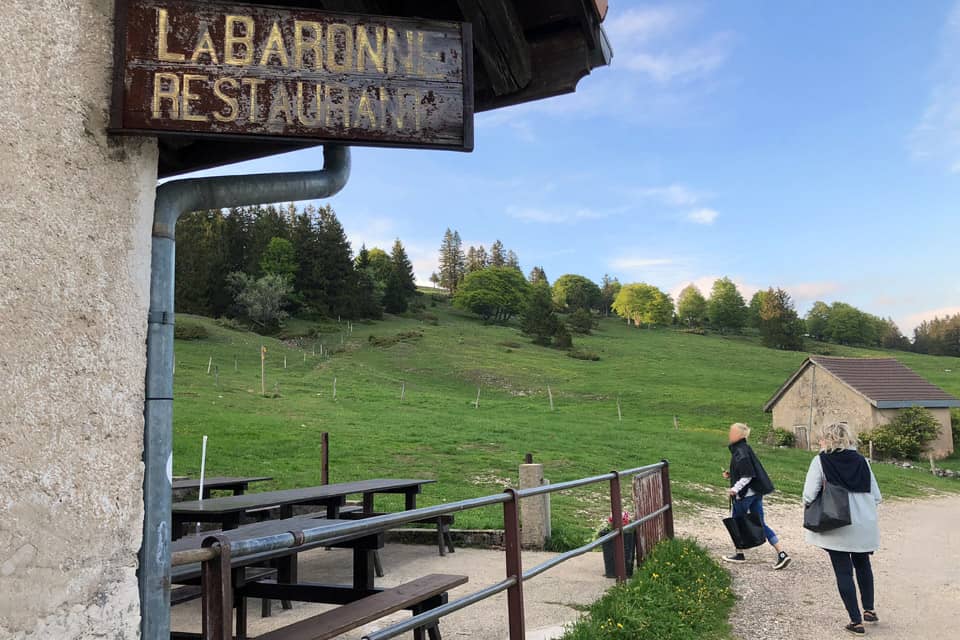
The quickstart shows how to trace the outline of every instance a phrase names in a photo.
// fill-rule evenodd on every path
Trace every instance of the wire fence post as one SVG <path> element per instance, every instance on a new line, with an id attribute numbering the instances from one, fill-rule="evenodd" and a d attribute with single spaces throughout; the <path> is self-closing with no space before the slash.
<path id="1" fill-rule="evenodd" d="M 201 543 L 204 548 L 219 544 L 220 552 L 217 556 L 202 562 L 201 568 L 202 600 L 202 640 L 232 640 L 233 635 L 232 622 L 233 609 L 231 575 L 231 558 L 229 541 L 224 536 L 210 536 Z"/>
<path id="2" fill-rule="evenodd" d="M 669 472 L 669 462 L 666 458 L 662 460 L 663 465 L 660 472 L 663 498 L 663 502 L 662 506 L 670 505 L 670 508 L 664 512 L 664 530 L 665 536 L 669 539 L 674 539 L 674 512 L 672 504 L 672 495 Z"/>
<path id="3" fill-rule="evenodd" d="M 321 433 L 321 484 L 325 485 L 329 484 L 329 433 L 325 431 Z"/>
<path id="4" fill-rule="evenodd" d="M 525 640 L 525 629 L 523 591 L 522 587 L 523 573 L 520 537 L 519 502 L 517 491 L 511 488 L 505 491 L 511 496 L 511 500 L 504 502 L 504 534 L 506 565 L 506 577 L 515 579 L 515 583 L 509 587 L 507 593 L 509 640 Z"/>
<path id="5" fill-rule="evenodd" d="M 622 583 L 626 581 L 627 574 L 626 567 L 626 558 L 624 540 L 622 506 L 622 498 L 619 472 L 614 469 L 610 484 L 611 510 L 611 527 L 617 530 L 619 534 L 614 541 L 614 560 L 616 577 L 617 583 Z"/>

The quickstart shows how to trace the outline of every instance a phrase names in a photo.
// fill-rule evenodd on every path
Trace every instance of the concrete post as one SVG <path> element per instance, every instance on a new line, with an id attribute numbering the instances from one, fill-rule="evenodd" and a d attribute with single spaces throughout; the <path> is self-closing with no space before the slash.
<path id="1" fill-rule="evenodd" d="M 550 494 L 546 494 L 522 499 L 520 504 L 521 516 L 521 543 L 524 548 L 533 549 L 543 549 L 551 534 L 550 507 Z M 520 464 L 519 471 L 520 489 L 534 488 L 548 483 L 543 476 L 543 464 Z"/>

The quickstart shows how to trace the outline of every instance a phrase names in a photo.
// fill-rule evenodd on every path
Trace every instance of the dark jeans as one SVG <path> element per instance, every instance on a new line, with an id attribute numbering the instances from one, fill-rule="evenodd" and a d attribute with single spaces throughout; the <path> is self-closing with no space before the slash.
<path id="1" fill-rule="evenodd" d="M 840 595 L 853 623 L 862 623 L 862 616 L 857 599 L 857 589 L 854 583 L 854 571 L 856 574 L 856 582 L 859 586 L 861 601 L 864 610 L 874 611 L 874 580 L 869 553 L 855 553 L 827 550 L 834 570 Z"/>
<path id="2" fill-rule="evenodd" d="M 733 504 L 733 517 L 743 516 L 749 513 L 754 513 L 758 514 L 763 525 L 766 538 L 771 545 L 777 544 L 779 539 L 775 532 L 766 524 L 763 509 L 763 496 L 759 495 L 754 495 L 735 500 Z"/>

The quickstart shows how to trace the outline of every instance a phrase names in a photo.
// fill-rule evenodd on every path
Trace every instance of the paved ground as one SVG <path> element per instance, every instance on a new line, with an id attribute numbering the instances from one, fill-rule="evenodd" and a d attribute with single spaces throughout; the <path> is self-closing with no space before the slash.
<path id="1" fill-rule="evenodd" d="M 881 550 L 873 557 L 876 582 L 876 604 L 882 622 L 868 627 L 870 637 L 894 640 L 955 640 L 958 636 L 956 617 L 960 607 L 960 496 L 919 501 L 887 503 L 881 506 Z M 728 565 L 734 577 L 734 588 L 740 599 L 733 617 L 735 635 L 741 639 L 788 640 L 831 638 L 843 635 L 838 629 L 847 622 L 826 553 L 803 543 L 802 516 L 798 505 L 771 505 L 767 510 L 768 523 L 777 531 L 795 563 L 782 572 L 771 571 L 774 555 L 769 545 L 749 552 L 746 565 Z M 725 531 L 720 524 L 723 512 L 715 511 L 684 519 L 677 526 L 681 534 L 695 537 L 718 556 L 730 552 Z"/>
<path id="2" fill-rule="evenodd" d="M 955 640 L 958 636 L 955 619 L 960 606 L 960 496 L 909 502 L 887 503 L 881 507 L 882 547 L 874 558 L 877 587 L 877 604 L 882 623 L 868 628 L 869 636 L 891 640 Z M 733 618 L 735 636 L 744 640 L 804 640 L 839 637 L 846 620 L 826 554 L 803 543 L 800 508 L 795 504 L 772 504 L 767 507 L 769 523 L 777 530 L 795 561 L 786 571 L 772 571 L 773 553 L 769 546 L 749 552 L 746 565 L 729 565 L 739 599 Z M 525 585 L 528 640 L 550 640 L 579 615 L 577 606 L 591 604 L 613 583 L 602 577 L 602 555 L 591 553 L 571 560 Z M 471 582 L 451 593 L 453 598 L 497 582 L 503 577 L 504 559 L 502 551 L 462 549 L 441 559 L 432 546 L 389 545 L 382 553 L 387 576 L 377 582 L 389 587 L 431 572 L 467 574 Z M 442 625 L 445 638 L 469 638 L 477 640 L 502 640 L 507 637 L 505 595 L 501 595 L 447 617 Z M 300 575 L 303 580 L 349 583 L 350 579 L 350 554 L 343 550 L 316 550 L 301 557 Z M 724 512 L 707 510 L 678 519 L 678 534 L 696 538 L 717 556 L 729 552 L 727 536 L 720 522 Z M 297 605 L 289 612 L 276 607 L 273 618 L 259 618 L 259 601 L 251 600 L 251 634 L 255 635 L 326 609 L 323 605 Z M 187 631 L 199 629 L 199 605 L 195 602 L 173 608 L 173 629 Z M 410 615 L 405 612 L 341 637 L 357 640 L 367 632 Z M 525 567 L 537 564 L 553 554 L 525 552 Z"/>
<path id="3" fill-rule="evenodd" d="M 528 640 L 549 640 L 560 635 L 563 625 L 576 619 L 579 614 L 577 606 L 591 604 L 614 582 L 602 576 L 603 563 L 601 554 L 589 553 L 571 560 L 524 584 Z M 500 581 L 505 576 L 504 552 L 494 550 L 460 549 L 441 558 L 433 546 L 389 545 L 381 552 L 386 575 L 377 585 L 392 586 L 432 572 L 468 575 L 471 582 L 451 592 L 452 599 Z M 445 639 L 467 638 L 474 640 L 504 640 L 507 636 L 505 593 L 446 617 L 440 626 Z M 350 583 L 351 552 L 345 550 L 318 550 L 302 555 L 299 570 L 301 581 Z M 322 605 L 295 604 L 293 610 L 284 611 L 275 604 L 273 618 L 259 618 L 260 602 L 253 598 L 249 603 L 250 615 L 249 629 L 252 636 L 320 612 L 330 607 Z M 199 631 L 199 602 L 175 606 L 172 611 L 173 630 Z M 400 612 L 389 618 L 340 637 L 357 640 L 365 633 L 408 617 L 410 613 Z M 524 566 L 529 568 L 553 556 L 549 553 L 524 552 Z"/>

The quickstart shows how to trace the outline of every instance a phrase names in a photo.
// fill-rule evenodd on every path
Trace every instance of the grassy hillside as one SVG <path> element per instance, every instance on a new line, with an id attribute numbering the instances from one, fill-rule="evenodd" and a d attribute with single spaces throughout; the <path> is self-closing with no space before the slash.
<path id="1" fill-rule="evenodd" d="M 667 330 L 637 330 L 613 319 L 603 321 L 593 336 L 577 338 L 577 346 L 598 353 L 600 361 L 576 360 L 559 351 L 533 346 L 515 328 L 487 326 L 442 304 L 428 308 L 428 321 L 400 317 L 354 327 L 352 335 L 344 335 L 347 325 L 291 322 L 282 341 L 224 327 L 204 318 L 178 316 L 178 323 L 203 324 L 210 337 L 176 343 L 174 469 L 177 474 L 198 474 L 201 436 L 210 435 L 207 472 L 212 475 L 270 475 L 276 479 L 264 488 L 303 486 L 319 482 L 319 433 L 330 431 L 332 481 L 377 477 L 429 477 L 439 481 L 426 490 L 421 505 L 497 492 L 514 479 L 525 452 L 532 452 L 550 480 L 557 481 L 670 458 L 676 497 L 688 504 L 722 504 L 720 469 L 726 464 L 725 429 L 732 421 L 745 421 L 763 431 L 770 422 L 761 405 L 804 359 L 804 354 L 769 350 L 749 339 L 691 335 Z M 558 537 L 584 537 L 607 506 L 599 488 L 555 499 L 553 507 Z M 880 465 L 876 473 L 888 496 L 911 496 L 934 489 L 960 490 L 960 483 Z M 764 461 L 784 495 L 798 495 L 810 456 L 803 451 L 761 450 Z M 947 390 L 960 394 L 960 369 L 954 359 L 897 353 L 898 358 Z M 458 526 L 499 526 L 497 511 L 474 511 L 458 516 Z M 267 398 L 260 395 L 260 344 L 267 346 Z M 836 355 L 862 355 L 870 352 L 830 346 Z M 624 421 L 617 421 L 616 397 L 620 396 Z M 547 385 L 553 392 L 555 411 L 549 409 Z M 673 415 L 677 415 L 681 429 L 673 429 Z M 480 409 L 473 406 L 480 386 Z M 331 397 L 335 377 L 338 396 Z"/>

